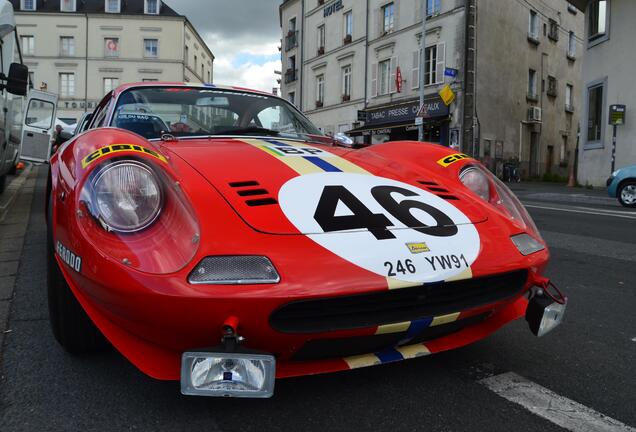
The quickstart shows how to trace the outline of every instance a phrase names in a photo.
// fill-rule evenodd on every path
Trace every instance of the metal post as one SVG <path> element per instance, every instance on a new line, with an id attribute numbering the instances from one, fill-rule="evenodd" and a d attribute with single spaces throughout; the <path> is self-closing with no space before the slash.
<path id="1" fill-rule="evenodd" d="M 424 104 L 424 89 L 425 81 L 424 79 L 425 75 L 426 33 L 427 6 L 428 0 L 417 0 L 423 2 L 422 11 L 421 16 L 422 14 L 422 35 L 420 41 L 420 52 L 419 79 L 419 83 L 420 109 Z M 423 123 L 418 126 L 418 141 L 424 141 L 424 125 Z"/>
<path id="2" fill-rule="evenodd" d="M 613 129 L 612 148 L 611 168 L 611 172 L 612 174 L 615 170 L 615 163 L 616 157 L 615 157 L 617 141 L 617 125 L 613 125 Z"/>

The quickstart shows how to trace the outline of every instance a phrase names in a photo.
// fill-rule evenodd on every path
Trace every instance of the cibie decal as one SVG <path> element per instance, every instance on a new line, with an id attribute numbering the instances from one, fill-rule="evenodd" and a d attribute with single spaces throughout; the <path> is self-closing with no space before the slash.
<path id="1" fill-rule="evenodd" d="M 74 253 L 70 250 L 64 246 L 58 241 L 56 245 L 56 252 L 63 262 L 76 272 L 80 273 L 82 266 L 82 258 Z"/>
<path id="2" fill-rule="evenodd" d="M 462 160 L 468 159 L 472 158 L 471 157 L 465 154 L 459 153 L 451 155 L 450 155 L 443 158 L 437 161 L 437 163 L 443 167 L 447 167 L 453 164 Z"/>
<path id="3" fill-rule="evenodd" d="M 421 253 L 430 252 L 430 248 L 428 247 L 426 243 L 422 242 L 420 243 L 406 243 L 406 245 L 409 250 L 412 254 L 417 254 Z"/>
<path id="4" fill-rule="evenodd" d="M 263 149 L 279 157 L 306 157 L 310 156 L 325 157 L 335 157 L 335 155 L 321 149 L 312 147 L 286 146 L 267 145 L 262 147 Z"/>
<path id="5" fill-rule="evenodd" d="M 390 179 L 363 174 L 345 173 L 316 173 L 295 177 L 284 184 L 279 193 L 279 201 L 282 211 L 295 227 L 315 242 L 343 259 L 376 274 L 401 281 L 423 283 L 445 280 L 465 272 L 477 258 L 480 250 L 480 239 L 477 230 L 468 217 L 453 205 L 431 193 L 411 185 Z M 429 249 L 427 253 L 413 253 L 408 244 L 414 245 L 414 252 Z"/>
<path id="6" fill-rule="evenodd" d="M 82 160 L 82 167 L 85 168 L 97 160 L 108 155 L 120 152 L 133 152 L 145 154 L 155 158 L 167 164 L 167 159 L 162 155 L 154 151 L 138 145 L 126 144 L 114 144 L 98 149 L 91 153 Z"/>

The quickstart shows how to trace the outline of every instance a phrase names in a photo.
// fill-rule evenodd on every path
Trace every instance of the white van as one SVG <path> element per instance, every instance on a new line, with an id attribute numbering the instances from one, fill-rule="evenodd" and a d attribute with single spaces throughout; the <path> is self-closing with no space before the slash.
<path id="1" fill-rule="evenodd" d="M 48 93 L 32 90 L 29 94 L 25 105 L 25 98 L 27 94 L 29 77 L 28 69 L 23 63 L 15 21 L 13 6 L 9 1 L 0 0 L 0 161 L 0 193 L 4 190 L 7 174 L 14 173 L 17 162 L 22 158 L 39 162 L 49 161 L 53 123 L 55 118 L 57 101 L 57 96 Z M 25 116 L 25 106 L 29 108 Z"/>

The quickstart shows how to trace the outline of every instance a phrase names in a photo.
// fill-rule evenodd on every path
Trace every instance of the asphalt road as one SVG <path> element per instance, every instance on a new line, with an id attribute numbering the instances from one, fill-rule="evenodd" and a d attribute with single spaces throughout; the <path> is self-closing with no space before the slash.
<path id="1" fill-rule="evenodd" d="M 493 392 L 479 380 L 511 371 L 553 392 L 628 425 L 636 426 L 636 313 L 636 212 L 625 211 L 609 200 L 569 199 L 560 188 L 546 192 L 524 184 L 515 186 L 523 200 L 533 206 L 529 209 L 551 247 L 552 259 L 548 274 L 571 297 L 563 326 L 544 338 L 536 339 L 521 319 L 487 339 L 459 350 L 393 364 L 342 373 L 277 381 L 275 396 L 268 400 L 250 400 L 193 398 L 180 395 L 178 383 L 157 382 L 141 374 L 115 351 L 78 359 L 65 354 L 54 342 L 47 318 L 45 287 L 45 228 L 43 220 L 43 176 L 39 177 L 16 283 L 16 289 L 2 359 L 0 389 L 0 431 L 136 430 L 241 431 L 341 431 L 361 430 L 404 431 L 554 431 L 564 429 Z"/>

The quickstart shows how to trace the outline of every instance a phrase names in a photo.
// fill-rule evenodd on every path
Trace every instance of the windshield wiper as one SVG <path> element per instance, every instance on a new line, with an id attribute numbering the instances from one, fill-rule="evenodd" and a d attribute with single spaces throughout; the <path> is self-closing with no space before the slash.
<path id="1" fill-rule="evenodd" d="M 214 133 L 213 135 L 248 135 L 252 134 L 257 135 L 276 136 L 280 136 L 280 132 L 275 130 L 259 127 L 246 127 L 248 128 L 230 129 Z"/>

